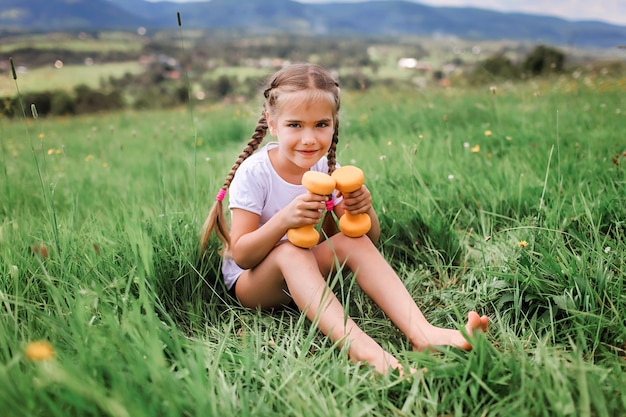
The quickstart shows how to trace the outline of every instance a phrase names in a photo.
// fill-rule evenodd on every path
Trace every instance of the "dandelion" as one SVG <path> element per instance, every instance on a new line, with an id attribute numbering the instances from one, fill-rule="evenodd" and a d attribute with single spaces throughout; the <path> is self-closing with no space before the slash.
<path id="1" fill-rule="evenodd" d="M 211 159 L 210 157 L 206 157 L 205 160 L 209 165 L 211 163 Z"/>
<path id="2" fill-rule="evenodd" d="M 392 141 L 388 141 L 387 144 L 389 146 L 393 145 L 392 144 Z"/>
<path id="3" fill-rule="evenodd" d="M 469 150 L 473 153 L 477 153 L 480 152 L 480 145 L 477 145 L 473 147 Z"/>
<path id="4" fill-rule="evenodd" d="M 526 248 L 528 246 L 528 242 L 526 240 L 522 240 L 518 242 L 518 247 L 522 248 Z"/>
<path id="5" fill-rule="evenodd" d="M 487 130 L 483 133 L 488 137 L 493 135 L 491 134 L 493 134 L 491 130 Z"/>
<path id="6" fill-rule="evenodd" d="M 39 133 L 38 137 L 39 139 L 43 139 L 45 138 L 45 134 L 43 133 Z"/>
<path id="7" fill-rule="evenodd" d="M 419 139 L 423 139 L 424 137 L 424 135 L 423 134 L 419 134 L 418 137 Z"/>
<path id="8" fill-rule="evenodd" d="M 108 168 L 109 166 L 110 165 L 106 162 L 105 161 L 102 165 L 104 168 Z"/>
<path id="9" fill-rule="evenodd" d="M 54 149 L 50 148 L 52 149 L 48 149 L 47 153 L 48 155 L 52 155 L 54 153 Z"/>
<path id="10" fill-rule="evenodd" d="M 44 361 L 52 359 L 55 355 L 55 351 L 50 343 L 46 341 L 35 341 L 29 343 L 26 347 L 25 352 L 26 358 L 32 361 Z"/>
<path id="11" fill-rule="evenodd" d="M 607 253 L 611 252 L 611 248 L 608 246 L 604 248 L 604 253 L 609 254 Z"/>
<path id="12" fill-rule="evenodd" d="M 89 154 L 85 157 L 85 161 L 87 162 L 91 161 L 94 157 L 94 155 L 90 154 Z"/>

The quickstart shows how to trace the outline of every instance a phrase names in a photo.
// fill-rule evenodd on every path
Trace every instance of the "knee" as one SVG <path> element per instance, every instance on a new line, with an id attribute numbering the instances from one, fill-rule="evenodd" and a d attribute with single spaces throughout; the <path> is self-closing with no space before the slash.
<path id="1" fill-rule="evenodd" d="M 338 253 L 346 255 L 346 256 L 355 251 L 360 251 L 371 248 L 375 248 L 375 246 L 371 240 L 366 236 L 355 237 L 357 238 L 347 236 L 342 233 L 338 233 L 330 238 L 332 245 Z"/>
<path id="2" fill-rule="evenodd" d="M 309 249 L 301 248 L 295 245 L 288 241 L 285 241 L 274 248 L 273 251 L 277 253 L 280 259 L 296 260 L 300 261 L 304 261 L 308 259 L 314 260 L 314 257 L 312 253 Z"/>

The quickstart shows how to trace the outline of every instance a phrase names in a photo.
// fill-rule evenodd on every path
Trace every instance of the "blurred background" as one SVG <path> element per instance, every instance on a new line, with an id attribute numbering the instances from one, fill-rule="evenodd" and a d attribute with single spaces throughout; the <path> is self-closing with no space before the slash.
<path id="1" fill-rule="evenodd" d="M 522 81 L 565 73 L 582 82 L 588 77 L 624 75 L 626 55 L 626 3 L 618 1 L 591 2 L 573 1 L 457 1 L 453 0 L 403 1 L 355 1 L 229 0 L 158 2 L 135 0 L 0 0 L 0 109 L 6 117 L 19 114 L 14 77 L 20 77 L 19 88 L 26 102 L 35 104 L 40 116 L 89 113 L 101 110 L 163 108 L 184 105 L 191 100 L 198 103 L 239 102 L 256 97 L 262 79 L 290 61 L 312 61 L 336 72 L 344 89 L 368 89 L 375 85 L 408 89 L 488 84 L 504 81 Z"/>

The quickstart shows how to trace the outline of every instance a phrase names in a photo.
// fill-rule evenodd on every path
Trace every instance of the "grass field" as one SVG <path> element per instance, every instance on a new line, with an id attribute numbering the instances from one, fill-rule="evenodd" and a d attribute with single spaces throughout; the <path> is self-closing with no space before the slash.
<path id="1" fill-rule="evenodd" d="M 349 280 L 335 289 L 351 314 L 365 330 L 407 364 L 421 369 L 410 382 L 393 375 L 380 376 L 351 362 L 295 310 L 272 315 L 244 310 L 227 300 L 216 276 L 219 263 L 215 241 L 210 261 L 200 265 L 196 253 L 198 231 L 229 168 L 253 130 L 260 103 L 153 112 L 105 114 L 73 118 L 0 120 L 0 409 L 4 416 L 398 416 L 626 416 L 626 289 L 624 281 L 626 217 L 626 84 L 621 80 L 576 80 L 565 76 L 540 82 L 498 85 L 493 88 L 347 93 L 343 96 L 339 160 L 363 168 L 383 228 L 381 250 L 397 270 L 429 320 L 440 326 L 462 326 L 466 310 L 475 309 L 491 317 L 490 332 L 476 338 L 472 352 L 444 349 L 428 353 L 411 353 L 406 339 Z"/>
<path id="2" fill-rule="evenodd" d="M 23 84 L 20 88 L 21 93 L 57 90 L 72 92 L 76 86 L 81 84 L 97 90 L 103 82 L 107 82 L 110 77 L 119 78 L 127 74 L 138 74 L 145 70 L 139 62 L 121 62 L 119 63 L 107 63 L 93 66 L 83 65 L 66 65 L 58 69 L 51 66 L 33 69 L 18 75 Z M 15 96 L 15 82 L 10 73 L 0 74 L 0 96 L 10 97 Z"/>

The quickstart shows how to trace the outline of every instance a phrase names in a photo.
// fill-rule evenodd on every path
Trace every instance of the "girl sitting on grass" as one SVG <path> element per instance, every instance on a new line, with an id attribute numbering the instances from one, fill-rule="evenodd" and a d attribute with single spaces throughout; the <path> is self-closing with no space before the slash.
<path id="1" fill-rule="evenodd" d="M 292 245 L 285 237 L 288 229 L 319 223 L 329 197 L 307 192 L 301 184 L 303 174 L 310 170 L 332 173 L 336 167 L 336 151 L 338 140 L 338 114 L 340 106 L 340 90 L 336 81 L 321 67 L 311 64 L 295 64 L 280 70 L 273 76 L 264 92 L 265 101 L 255 132 L 229 173 L 203 228 L 201 247 L 205 250 L 213 229 L 224 244 L 223 275 L 225 285 L 244 307 L 270 309 L 293 302 L 326 335 L 340 346 L 347 344 L 348 357 L 355 362 L 366 361 L 382 374 L 394 369 L 402 370 L 398 360 L 369 336 L 349 317 L 326 281 L 336 272 L 336 265 L 346 265 L 354 274 L 356 280 L 363 290 L 409 339 L 414 350 L 422 351 L 432 346 L 452 346 L 471 350 L 471 345 L 460 330 L 437 328 L 428 322 L 396 273 L 375 246 L 380 234 L 379 222 L 372 205 L 372 195 L 365 185 L 356 191 L 340 196 L 333 194 L 333 211 L 338 218 L 345 212 L 369 214 L 373 225 L 366 235 L 356 238 L 333 232 L 332 222 L 324 221 L 324 230 L 327 238 L 309 250 Z M 467 335 L 488 329 L 488 318 L 471 311 L 465 329 Z M 222 202 L 228 189 L 231 224 L 229 233 L 223 211 Z M 268 131 L 278 141 L 269 143 L 256 152 Z"/>

